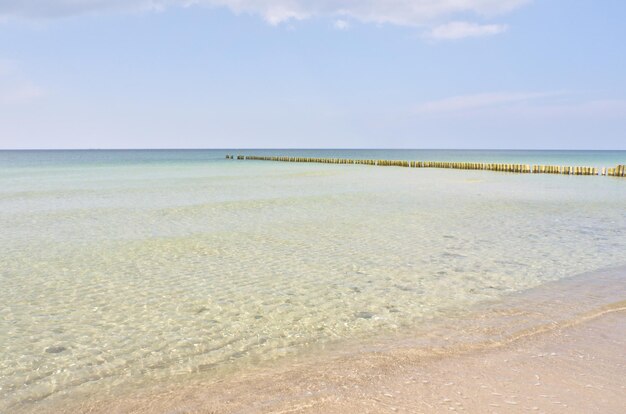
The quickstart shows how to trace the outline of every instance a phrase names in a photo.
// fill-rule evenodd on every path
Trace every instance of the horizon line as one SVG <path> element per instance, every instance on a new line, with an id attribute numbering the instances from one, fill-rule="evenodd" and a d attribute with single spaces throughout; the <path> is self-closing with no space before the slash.
<path id="1" fill-rule="evenodd" d="M 622 149 L 605 149 L 567 148 L 421 148 L 395 147 L 373 147 L 369 148 L 365 147 L 311 147 L 307 148 L 293 147 L 251 147 L 247 148 L 205 147 L 147 147 L 143 148 L 0 148 L 0 151 L 102 151 L 173 151 L 177 150 L 184 151 L 202 150 L 227 151 L 283 150 L 295 151 L 296 150 L 415 150 L 464 151 L 626 151 L 626 148 Z"/>

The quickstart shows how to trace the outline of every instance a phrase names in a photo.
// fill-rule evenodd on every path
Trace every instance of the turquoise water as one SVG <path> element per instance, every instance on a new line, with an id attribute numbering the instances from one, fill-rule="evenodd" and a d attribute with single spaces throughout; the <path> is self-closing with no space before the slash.
<path id="1" fill-rule="evenodd" d="M 297 149 L 226 149 L 224 150 L 102 150 L 16 151 L 0 151 L 0 168 L 5 167 L 75 166 L 83 164 L 93 165 L 128 164 L 149 164 L 202 163 L 210 161 L 222 161 L 226 154 L 319 157 L 337 158 L 442 161 L 537 164 L 552 165 L 574 165 L 604 167 L 612 167 L 626 162 L 626 150 L 620 151 L 516 150 L 382 150 L 375 149 L 367 150 L 339 149 L 327 150 L 311 149 L 307 150 Z"/>
<path id="2" fill-rule="evenodd" d="M 38 409 L 50 400 L 79 399 L 164 381 L 183 382 L 189 375 L 213 375 L 226 366 L 248 367 L 306 350 L 311 346 L 371 337 L 406 330 L 437 318 L 443 318 L 542 284 L 601 268 L 626 264 L 626 178 L 503 174 L 494 172 L 223 160 L 226 154 L 303 156 L 496 162 L 606 166 L 626 163 L 626 152 L 549 151 L 253 150 L 164 150 L 160 151 L 0 151 L 0 412 Z"/>

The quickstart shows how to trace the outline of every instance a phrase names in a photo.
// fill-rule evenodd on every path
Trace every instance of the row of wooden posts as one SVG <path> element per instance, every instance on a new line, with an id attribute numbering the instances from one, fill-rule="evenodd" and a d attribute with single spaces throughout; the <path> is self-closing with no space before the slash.
<path id="1" fill-rule="evenodd" d="M 484 170 L 519 173 L 561 174 L 566 175 L 594 175 L 626 177 L 626 165 L 621 165 L 611 168 L 604 168 L 577 166 L 534 165 L 522 164 L 484 163 L 460 162 L 419 161 L 389 160 L 357 159 L 333 158 L 292 157 L 280 156 L 251 156 L 237 155 L 236 160 L 254 160 L 271 161 L 316 163 L 339 164 L 357 164 L 383 166 L 393 166 L 415 168 L 443 168 L 473 170 Z M 234 155 L 226 155 L 226 159 L 235 159 Z"/>

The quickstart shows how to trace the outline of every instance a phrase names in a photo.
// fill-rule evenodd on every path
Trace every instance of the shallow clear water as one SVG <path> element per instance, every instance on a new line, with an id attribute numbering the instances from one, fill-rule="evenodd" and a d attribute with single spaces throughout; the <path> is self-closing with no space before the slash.
<path id="1" fill-rule="evenodd" d="M 626 152 L 404 151 L 234 150 L 230 151 L 116 151 L 0 152 L 0 410 L 43 401 L 61 394 L 82 396 L 199 372 L 210 375 L 229 365 L 246 366 L 306 349 L 307 345 L 365 338 L 411 328 L 432 319 L 463 312 L 486 301 L 497 301 L 505 295 L 594 269 L 626 264 L 626 178 L 504 174 L 491 172 L 222 160 L 226 153 L 290 155 L 367 158 L 512 162 L 607 166 L 626 162 Z"/>

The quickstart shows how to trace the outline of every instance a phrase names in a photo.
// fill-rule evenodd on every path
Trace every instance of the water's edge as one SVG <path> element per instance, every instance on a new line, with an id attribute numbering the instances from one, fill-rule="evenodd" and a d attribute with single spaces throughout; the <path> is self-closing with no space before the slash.
<path id="1" fill-rule="evenodd" d="M 359 341 L 346 340 L 320 347 L 313 345 L 296 354 L 272 361 L 264 361 L 254 366 L 232 370 L 215 375 L 175 376 L 169 380 L 134 390 L 119 389 L 117 394 L 84 396 L 84 400 L 77 400 L 71 396 L 25 405 L 9 407 L 15 413 L 106 412 L 116 406 L 116 412 L 129 412 L 143 404 L 151 404 L 162 409 L 154 412 L 169 412 L 181 407 L 181 396 L 192 400 L 199 394 L 211 393 L 212 398 L 218 398 L 215 393 L 227 395 L 231 385 L 250 387 L 252 393 L 264 383 L 281 381 L 295 376 L 304 381 L 310 373 L 322 370 L 351 371 L 365 364 L 369 371 L 379 369 L 384 371 L 388 366 L 437 358 L 447 358 L 474 352 L 487 352 L 521 342 L 530 341 L 535 337 L 559 330 L 563 331 L 611 313 L 626 311 L 626 265 L 584 273 L 547 283 L 537 287 L 508 295 L 500 301 L 480 304 L 467 313 L 431 321 L 426 325 L 405 332 Z"/>

